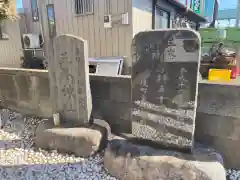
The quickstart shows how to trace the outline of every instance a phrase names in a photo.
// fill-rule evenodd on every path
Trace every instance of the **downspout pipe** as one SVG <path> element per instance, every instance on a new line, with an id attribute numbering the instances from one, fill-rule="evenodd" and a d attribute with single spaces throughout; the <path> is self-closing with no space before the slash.
<path id="1" fill-rule="evenodd" d="M 217 19 L 218 15 L 219 4 L 218 0 L 215 0 L 214 6 L 213 19 L 209 26 L 209 28 L 215 28 L 215 23 Z"/>
<path id="2" fill-rule="evenodd" d="M 155 14 L 156 9 L 156 6 L 157 0 L 152 0 L 152 29 L 155 29 L 155 16 L 156 12 Z"/>
<path id="3" fill-rule="evenodd" d="M 235 27 L 239 27 L 240 13 L 240 0 L 237 0 L 237 9 L 236 22 Z"/>

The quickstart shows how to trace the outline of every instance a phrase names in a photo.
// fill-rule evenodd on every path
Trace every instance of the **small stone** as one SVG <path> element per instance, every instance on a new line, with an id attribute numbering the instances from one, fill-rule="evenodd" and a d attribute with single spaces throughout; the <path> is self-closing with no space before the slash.
<path id="1" fill-rule="evenodd" d="M 35 143 L 38 148 L 49 149 L 58 149 L 58 151 L 63 152 L 69 152 L 81 157 L 87 157 L 92 155 L 102 150 L 103 146 L 101 145 L 107 144 L 108 136 L 102 133 L 107 131 L 103 131 L 104 127 L 99 127 L 98 125 L 94 125 L 90 128 L 80 127 L 68 128 L 68 125 L 64 125 L 61 127 L 55 127 L 52 121 L 44 121 L 39 124 L 36 130 L 36 134 Z"/>

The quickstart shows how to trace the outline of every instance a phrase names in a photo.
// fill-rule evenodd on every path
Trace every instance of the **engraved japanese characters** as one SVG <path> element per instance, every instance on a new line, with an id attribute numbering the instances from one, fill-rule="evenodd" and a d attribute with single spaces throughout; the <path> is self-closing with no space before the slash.
<path id="1" fill-rule="evenodd" d="M 56 107 L 55 111 L 60 113 L 61 119 L 64 121 L 70 121 L 75 124 L 85 124 L 89 122 L 90 116 L 92 109 L 91 91 L 90 90 L 89 78 L 88 57 L 87 42 L 81 38 L 69 35 L 59 35 L 54 41 L 54 60 L 50 64 L 49 68 L 52 87 L 55 87 L 51 92 L 56 99 L 54 99 L 56 103 Z"/>
<path id="2" fill-rule="evenodd" d="M 144 32 L 137 34 L 133 40 L 132 50 L 133 58 L 133 66 L 132 75 L 133 85 L 132 96 L 133 100 L 132 111 L 133 118 L 132 131 L 136 137 L 150 140 L 155 143 L 161 144 L 167 148 L 178 148 L 185 151 L 190 151 L 193 146 L 193 142 L 195 119 L 197 102 L 197 88 L 198 74 L 200 59 L 200 40 L 199 36 L 195 31 L 188 29 L 171 29 L 167 30 L 163 30 Z"/>

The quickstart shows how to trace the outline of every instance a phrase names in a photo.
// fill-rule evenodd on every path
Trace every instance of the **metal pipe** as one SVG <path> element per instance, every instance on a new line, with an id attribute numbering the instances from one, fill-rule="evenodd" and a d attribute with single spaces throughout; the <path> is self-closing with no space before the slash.
<path id="1" fill-rule="evenodd" d="M 210 28 L 214 28 L 215 27 L 215 23 L 217 19 L 219 6 L 219 1 L 217 0 L 215 0 L 214 4 L 214 8 L 213 17 L 212 21 L 209 26 Z"/>
<path id="2" fill-rule="evenodd" d="M 236 22 L 235 27 L 239 27 L 239 23 L 240 13 L 240 0 L 238 0 L 237 3 L 237 11 Z"/>

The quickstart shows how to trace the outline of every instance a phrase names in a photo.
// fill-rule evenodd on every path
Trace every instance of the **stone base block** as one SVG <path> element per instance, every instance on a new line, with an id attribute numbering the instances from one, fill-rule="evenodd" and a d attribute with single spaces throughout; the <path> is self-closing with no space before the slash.
<path id="1" fill-rule="evenodd" d="M 108 146 L 105 151 L 104 160 L 104 167 L 111 175 L 116 177 L 122 180 L 135 180 L 139 179 L 144 180 L 175 180 L 179 179 L 184 180 L 226 180 L 225 170 L 219 157 L 219 154 L 214 153 L 210 151 L 201 150 L 199 149 L 192 154 L 187 154 L 166 150 L 159 150 L 151 148 L 147 146 L 142 146 L 134 144 L 127 140 L 122 138 L 116 137 L 109 142 Z"/>
<path id="2" fill-rule="evenodd" d="M 36 133 L 35 143 L 38 148 L 54 150 L 58 150 L 59 152 L 68 153 L 72 153 L 78 156 L 83 157 L 87 157 L 92 155 L 105 149 L 108 141 L 108 136 L 110 132 L 109 127 L 105 121 L 99 120 L 94 124 L 88 127 L 73 127 L 69 124 L 65 124 L 58 127 L 54 126 L 53 121 L 47 120 L 39 124 L 37 128 Z"/>

